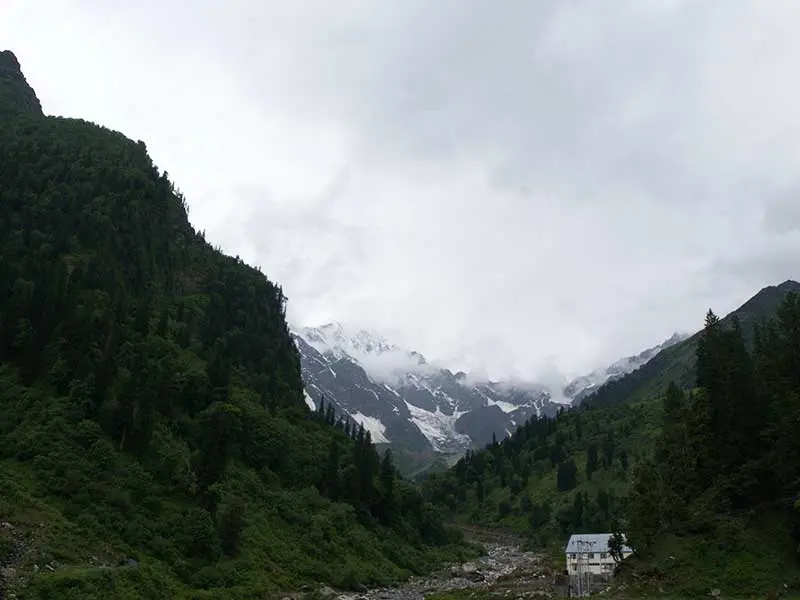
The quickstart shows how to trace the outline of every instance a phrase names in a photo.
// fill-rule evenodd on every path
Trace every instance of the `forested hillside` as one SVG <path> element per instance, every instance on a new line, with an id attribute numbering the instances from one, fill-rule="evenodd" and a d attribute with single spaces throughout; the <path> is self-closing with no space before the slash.
<path id="1" fill-rule="evenodd" d="M 663 426 L 652 457 L 639 463 L 635 469 L 627 520 L 628 538 L 646 563 L 660 566 L 653 574 L 658 581 L 691 596 L 727 584 L 731 592 L 755 595 L 779 590 L 784 583 L 800 588 L 800 554 L 800 403 L 800 294 L 788 294 L 774 319 L 753 328 L 753 351 L 748 350 L 740 322 L 734 319 L 728 328 L 710 311 L 697 345 L 697 390 L 687 395 L 676 386 L 669 386 L 663 401 Z"/>
<path id="2" fill-rule="evenodd" d="M 562 543 L 573 532 L 608 531 L 624 515 L 631 466 L 654 442 L 659 418 L 657 406 L 644 404 L 623 404 L 603 409 L 588 408 L 563 412 L 553 419 L 532 419 L 522 426 L 508 439 L 490 444 L 485 449 L 469 453 L 447 472 L 430 475 L 423 483 L 426 497 L 447 510 L 456 521 L 490 525 L 530 535 L 537 546 Z"/>
<path id="3" fill-rule="evenodd" d="M 721 322 L 711 313 L 702 332 L 665 352 L 660 363 L 667 372 L 652 372 L 649 365 L 605 387 L 606 401 L 584 403 L 579 409 L 563 412 L 554 419 L 530 420 L 508 439 L 467 455 L 448 472 L 428 477 L 423 485 L 428 498 L 446 509 L 455 520 L 511 529 L 529 535 L 536 546 L 560 547 L 571 533 L 625 530 L 642 557 L 638 573 L 657 574 L 655 580 L 691 595 L 734 582 L 750 594 L 797 575 L 798 514 L 794 506 L 800 490 L 800 310 L 795 281 L 765 289 Z M 680 364 L 687 365 L 695 379 L 681 378 L 651 395 L 625 397 L 625 390 L 643 392 L 642 381 L 667 380 Z M 699 570 L 709 552 L 724 567 Z M 697 355 L 674 361 L 690 348 Z M 667 560 L 681 560 L 670 564 L 677 571 L 668 575 Z M 696 587 L 679 587 L 693 580 Z"/>
<path id="4" fill-rule="evenodd" d="M 696 377 L 696 351 L 700 332 L 689 338 L 664 350 L 642 367 L 625 377 L 605 384 L 592 395 L 586 398 L 585 403 L 595 406 L 605 406 L 622 402 L 628 403 L 660 397 L 671 382 L 684 389 L 689 389 L 695 385 Z M 730 325 L 734 318 L 738 320 L 748 346 L 752 346 L 752 334 L 755 324 L 761 320 L 772 317 L 786 295 L 791 292 L 800 292 L 800 283 L 789 280 L 775 286 L 770 286 L 763 289 L 736 310 L 722 319 L 724 325 Z"/>
<path id="5" fill-rule="evenodd" d="M 624 513 L 632 465 L 652 450 L 662 422 L 661 399 L 670 381 L 688 391 L 695 387 L 698 334 L 662 351 L 638 370 L 603 386 L 576 409 L 563 411 L 553 419 L 534 419 L 524 424 L 509 439 L 489 445 L 486 449 L 469 453 L 448 473 L 430 477 L 425 485 L 427 497 L 453 512 L 459 519 L 496 525 L 534 534 L 539 541 L 559 539 L 574 531 L 591 531 L 610 528 Z M 780 285 L 765 288 L 721 321 L 726 325 L 737 320 L 751 330 L 756 323 L 775 314 L 787 293 L 800 289 L 800 283 L 788 281 Z"/>
<path id="6" fill-rule="evenodd" d="M 361 583 L 384 582 L 423 569 L 442 557 L 452 537 L 414 487 L 397 476 L 389 453 L 380 458 L 364 431 L 345 431 L 333 417 L 311 413 L 304 404 L 297 351 L 286 327 L 283 291 L 260 272 L 212 248 L 187 220 L 186 201 L 148 156 L 144 143 L 82 120 L 44 117 L 11 52 L 0 53 L 0 519 L 0 586 L 22 598 L 241 598 L 317 581 L 351 588 Z"/>

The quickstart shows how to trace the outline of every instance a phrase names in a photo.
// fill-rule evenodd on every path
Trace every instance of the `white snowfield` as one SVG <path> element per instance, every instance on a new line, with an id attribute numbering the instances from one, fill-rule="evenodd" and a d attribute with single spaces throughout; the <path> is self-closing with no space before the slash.
<path id="1" fill-rule="evenodd" d="M 386 435 L 386 427 L 378 418 L 365 415 L 360 412 L 356 412 L 350 415 L 354 421 L 364 426 L 364 429 L 369 432 L 373 443 L 390 443 L 390 441 Z"/>
<path id="2" fill-rule="evenodd" d="M 455 445 L 469 448 L 471 441 L 469 437 L 455 431 L 455 422 L 465 412 L 455 412 L 451 415 L 443 414 L 437 406 L 436 412 L 431 412 L 404 401 L 411 415 L 411 420 L 428 440 L 436 451 L 443 451 L 449 446 Z"/>

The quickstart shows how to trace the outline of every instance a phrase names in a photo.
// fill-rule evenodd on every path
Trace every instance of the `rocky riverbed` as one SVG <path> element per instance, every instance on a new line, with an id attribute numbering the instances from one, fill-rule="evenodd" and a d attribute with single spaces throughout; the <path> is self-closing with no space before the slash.
<path id="1" fill-rule="evenodd" d="M 563 597 L 563 582 L 560 575 L 547 566 L 542 556 L 535 553 L 522 551 L 520 546 L 492 543 L 487 543 L 485 555 L 474 561 L 450 567 L 424 577 L 415 577 L 396 587 L 381 588 L 370 590 L 362 594 L 340 594 L 337 600 L 422 600 L 430 595 L 457 590 L 473 589 L 503 598 L 554 598 Z"/>

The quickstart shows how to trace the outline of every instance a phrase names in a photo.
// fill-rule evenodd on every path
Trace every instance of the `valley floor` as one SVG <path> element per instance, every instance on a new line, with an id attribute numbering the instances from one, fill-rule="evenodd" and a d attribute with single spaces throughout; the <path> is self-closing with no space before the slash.
<path id="1" fill-rule="evenodd" d="M 507 598 L 566 597 L 565 578 L 552 568 L 543 554 L 523 550 L 520 544 L 511 545 L 491 542 L 484 545 L 484 554 L 476 560 L 454 565 L 423 577 L 415 577 L 400 586 L 375 589 L 360 595 L 341 595 L 337 600 L 438 600 L 490 596 L 500 596 Z"/>
<path id="2" fill-rule="evenodd" d="M 484 552 L 480 558 L 445 568 L 426 576 L 416 577 L 399 586 L 372 589 L 362 594 L 341 594 L 336 600 L 506 600 L 569 597 L 567 581 L 559 556 L 555 556 L 551 550 L 527 551 L 524 539 L 483 527 L 459 526 L 469 540 L 482 546 Z M 756 594 L 742 590 L 753 589 L 753 583 L 737 589 L 733 583 L 736 578 L 719 568 L 719 564 L 711 565 L 704 571 L 686 564 L 689 556 L 699 553 L 715 558 L 723 558 L 696 539 L 685 539 L 662 548 L 667 554 L 662 557 L 668 563 L 683 562 L 655 576 L 651 565 L 635 559 L 610 586 L 595 596 L 626 600 L 649 598 L 664 600 L 682 600 L 700 597 L 733 598 L 775 598 L 800 600 L 790 576 L 794 571 L 780 560 L 780 553 L 761 552 L 759 558 L 748 552 L 739 553 L 737 560 L 727 556 L 727 563 L 742 576 L 749 568 L 763 570 L 764 563 L 772 563 L 776 569 L 788 577 L 787 586 L 780 590 L 765 581 L 755 587 L 766 591 Z"/>

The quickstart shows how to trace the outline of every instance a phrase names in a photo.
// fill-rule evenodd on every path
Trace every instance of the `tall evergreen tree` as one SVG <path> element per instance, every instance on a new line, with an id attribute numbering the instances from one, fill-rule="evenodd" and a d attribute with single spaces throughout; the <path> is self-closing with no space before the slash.
<path id="1" fill-rule="evenodd" d="M 593 473 L 597 470 L 598 460 L 598 453 L 596 444 L 590 443 L 587 449 L 586 474 L 588 480 L 591 480 Z"/>
<path id="2" fill-rule="evenodd" d="M 340 498 L 340 476 L 339 472 L 340 466 L 340 454 L 339 441 L 336 436 L 332 436 L 329 444 L 327 460 L 323 474 L 322 487 L 322 492 L 330 499 L 336 501 Z"/>
<path id="3" fill-rule="evenodd" d="M 379 507 L 379 518 L 382 523 L 389 525 L 394 521 L 395 501 L 395 468 L 393 463 L 392 454 L 390 449 L 386 449 L 384 453 L 380 468 L 381 499 Z"/>

